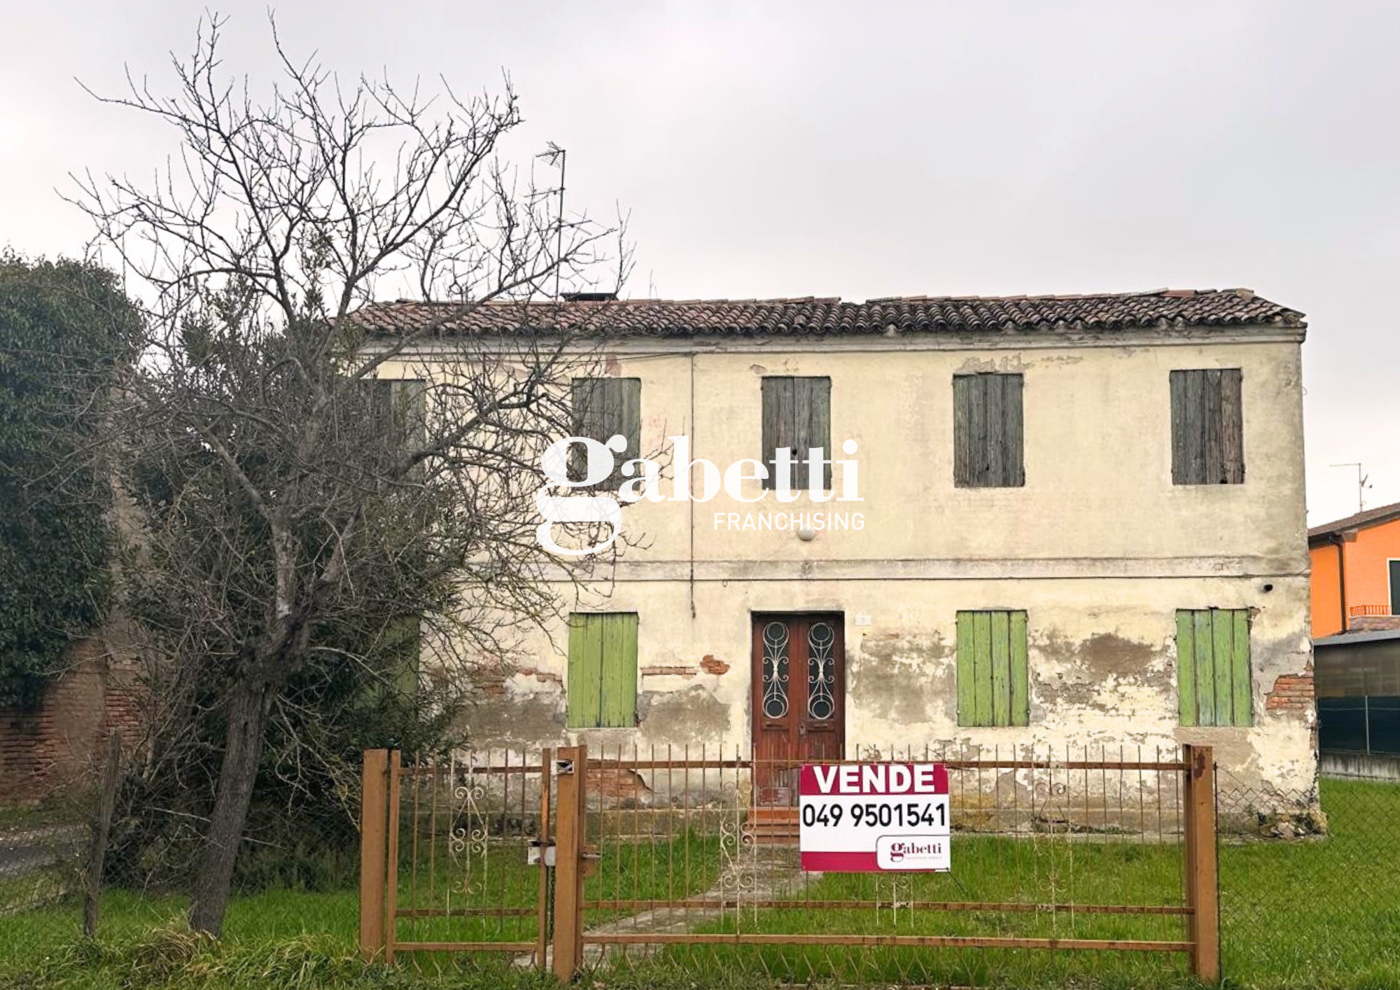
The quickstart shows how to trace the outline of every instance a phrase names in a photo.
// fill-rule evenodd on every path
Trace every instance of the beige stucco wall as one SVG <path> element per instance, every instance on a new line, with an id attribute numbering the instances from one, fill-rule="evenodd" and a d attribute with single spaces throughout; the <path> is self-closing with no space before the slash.
<path id="1" fill-rule="evenodd" d="M 1299 338 L 1248 333 L 1182 342 L 1142 333 L 1040 347 L 1049 337 L 1010 336 L 995 346 L 903 340 L 618 347 L 606 362 L 609 373 L 642 379 L 643 451 L 663 450 L 678 432 L 690 436 L 693 454 L 725 467 L 739 458 L 760 458 L 761 377 L 769 374 L 831 376 L 832 444 L 856 440 L 861 502 L 736 502 L 722 492 L 709 503 L 641 503 L 625 510 L 624 530 L 647 547 L 629 549 L 611 584 L 586 591 L 579 609 L 639 613 L 639 728 L 572 734 L 594 745 L 748 746 L 751 612 L 830 610 L 846 615 L 847 741 L 881 750 L 942 746 L 1173 746 L 1184 741 L 1211 742 L 1227 772 L 1251 786 L 1303 792 L 1314 786 L 1312 711 L 1268 703 L 1277 677 L 1310 674 Z M 1252 637 L 1255 727 L 1186 729 L 1176 725 L 1174 610 L 1212 606 L 1255 609 Z M 1026 609 L 1029 614 L 1031 725 L 1023 729 L 970 729 L 955 725 L 954 626 L 956 610 L 994 607 Z M 1246 484 L 1235 486 L 1173 486 L 1170 474 L 1170 369 L 1242 367 Z M 1023 373 L 1026 486 L 1014 489 L 954 489 L 951 376 L 981 369 Z M 469 728 L 477 742 L 528 745 L 562 740 L 567 660 L 557 633 L 536 638 L 504 697 L 493 697 L 471 712 Z M 789 531 L 717 529 L 715 514 L 797 512 L 814 510 L 862 514 L 859 531 L 824 531 L 806 543 Z"/>

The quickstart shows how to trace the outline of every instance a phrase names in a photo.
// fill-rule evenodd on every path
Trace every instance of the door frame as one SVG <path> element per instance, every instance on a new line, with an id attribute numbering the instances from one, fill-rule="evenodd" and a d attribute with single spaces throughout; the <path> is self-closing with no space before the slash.
<path id="1" fill-rule="evenodd" d="M 755 757 L 759 734 L 761 728 L 763 692 L 761 624 L 767 620 L 800 618 L 810 620 L 821 618 L 834 620 L 838 660 L 834 689 L 837 702 L 833 718 L 839 748 L 844 758 L 846 736 L 847 683 L 846 642 L 846 612 L 839 608 L 772 609 L 749 609 L 749 663 L 750 679 L 749 704 L 750 758 Z M 803 714 L 793 716 L 800 718 L 805 716 L 806 690 L 806 670 L 803 674 Z M 789 665 L 789 685 L 794 680 L 791 659 Z M 799 747 L 802 736 L 799 731 Z M 790 692 L 789 701 L 794 701 Z M 804 643 L 804 661 L 806 652 Z"/>

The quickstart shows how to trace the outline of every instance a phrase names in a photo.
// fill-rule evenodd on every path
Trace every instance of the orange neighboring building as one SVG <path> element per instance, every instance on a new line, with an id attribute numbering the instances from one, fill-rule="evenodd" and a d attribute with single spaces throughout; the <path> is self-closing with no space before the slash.
<path id="1" fill-rule="evenodd" d="M 1308 536 L 1311 561 L 1311 596 L 1312 636 L 1316 639 L 1348 631 L 1400 629 L 1400 503 L 1394 503 L 1309 529 Z"/>

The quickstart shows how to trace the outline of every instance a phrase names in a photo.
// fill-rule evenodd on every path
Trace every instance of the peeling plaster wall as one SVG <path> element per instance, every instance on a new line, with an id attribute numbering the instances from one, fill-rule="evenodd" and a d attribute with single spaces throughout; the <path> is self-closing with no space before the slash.
<path id="1" fill-rule="evenodd" d="M 1267 702 L 1277 679 L 1309 671 L 1312 651 L 1306 631 L 1307 579 L 1274 580 L 1267 594 L 1255 579 L 941 581 L 752 582 L 696 586 L 696 618 L 689 617 L 689 586 L 674 582 L 637 582 L 617 587 L 607 608 L 639 613 L 639 667 L 668 671 L 639 678 L 638 729 L 591 729 L 570 734 L 593 748 L 736 746 L 746 753 L 749 740 L 751 611 L 842 611 L 846 614 L 847 745 L 886 754 L 897 750 L 1036 747 L 1063 756 L 1066 746 L 1149 754 L 1187 742 L 1213 745 L 1222 768 L 1237 788 L 1310 793 L 1317 772 L 1312 708 L 1280 710 Z M 1253 728 L 1194 728 L 1178 726 L 1174 610 L 1209 606 L 1256 609 L 1252 625 Z M 955 616 L 958 609 L 1019 607 L 1028 611 L 1031 725 L 1024 728 L 969 728 L 956 725 Z M 533 742 L 550 743 L 563 739 L 564 691 L 525 673 L 509 681 L 509 697 L 482 707 L 490 715 L 471 724 L 477 740 L 523 744 L 528 730 L 540 732 Z M 544 664 L 564 672 L 568 657 L 545 646 Z M 706 673 L 704 657 L 725 658 L 730 667 L 722 674 Z M 870 626 L 852 626 L 855 614 L 870 617 Z"/>
<path id="2" fill-rule="evenodd" d="M 642 379 L 642 450 L 663 448 L 668 435 L 689 434 L 693 454 L 723 467 L 760 454 L 761 377 L 767 373 L 832 377 L 832 444 L 857 440 L 861 502 L 778 503 L 747 481 L 740 502 L 721 492 L 713 501 L 644 503 L 625 509 L 624 528 L 647 548 L 628 552 L 610 585 L 584 590 L 571 608 L 638 612 L 638 728 L 564 732 L 567 663 L 559 631 L 528 646 L 529 669 L 507 679 L 467 720 L 474 739 L 483 744 L 553 744 L 567 737 L 597 747 L 749 747 L 751 614 L 757 611 L 837 611 L 845 614 L 847 670 L 846 739 L 882 751 L 929 746 L 1159 747 L 1208 742 L 1233 782 L 1261 792 L 1312 792 L 1316 768 L 1303 481 L 1299 337 L 1166 341 L 1162 336 L 1119 334 L 1048 346 L 1028 346 L 1022 334 L 991 345 L 914 347 L 898 340 L 806 346 L 768 341 L 697 347 L 621 346 L 608 371 Z M 1253 728 L 1184 728 L 1177 724 L 1175 609 L 1252 608 Z M 955 612 L 982 607 L 1028 611 L 1031 726 L 976 730 L 955 725 Z M 1169 372 L 1175 368 L 1243 368 L 1246 483 L 1232 486 L 1171 485 Z M 987 369 L 1024 374 L 1026 486 L 1013 489 L 955 489 L 952 480 L 952 375 Z M 791 531 L 725 530 L 716 513 L 861 512 L 864 527 L 799 542 Z"/>

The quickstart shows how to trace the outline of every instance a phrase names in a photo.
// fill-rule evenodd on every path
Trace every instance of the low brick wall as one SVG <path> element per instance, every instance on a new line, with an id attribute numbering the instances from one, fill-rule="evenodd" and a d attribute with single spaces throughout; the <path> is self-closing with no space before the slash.
<path id="1" fill-rule="evenodd" d="M 92 779 L 105 751 L 105 740 L 113 730 L 121 733 L 128 748 L 139 736 L 140 716 L 133 668 L 112 663 L 104 640 L 93 636 L 74 645 L 69 669 L 50 684 L 39 706 L 33 710 L 0 710 L 0 806 L 32 801 Z"/>

